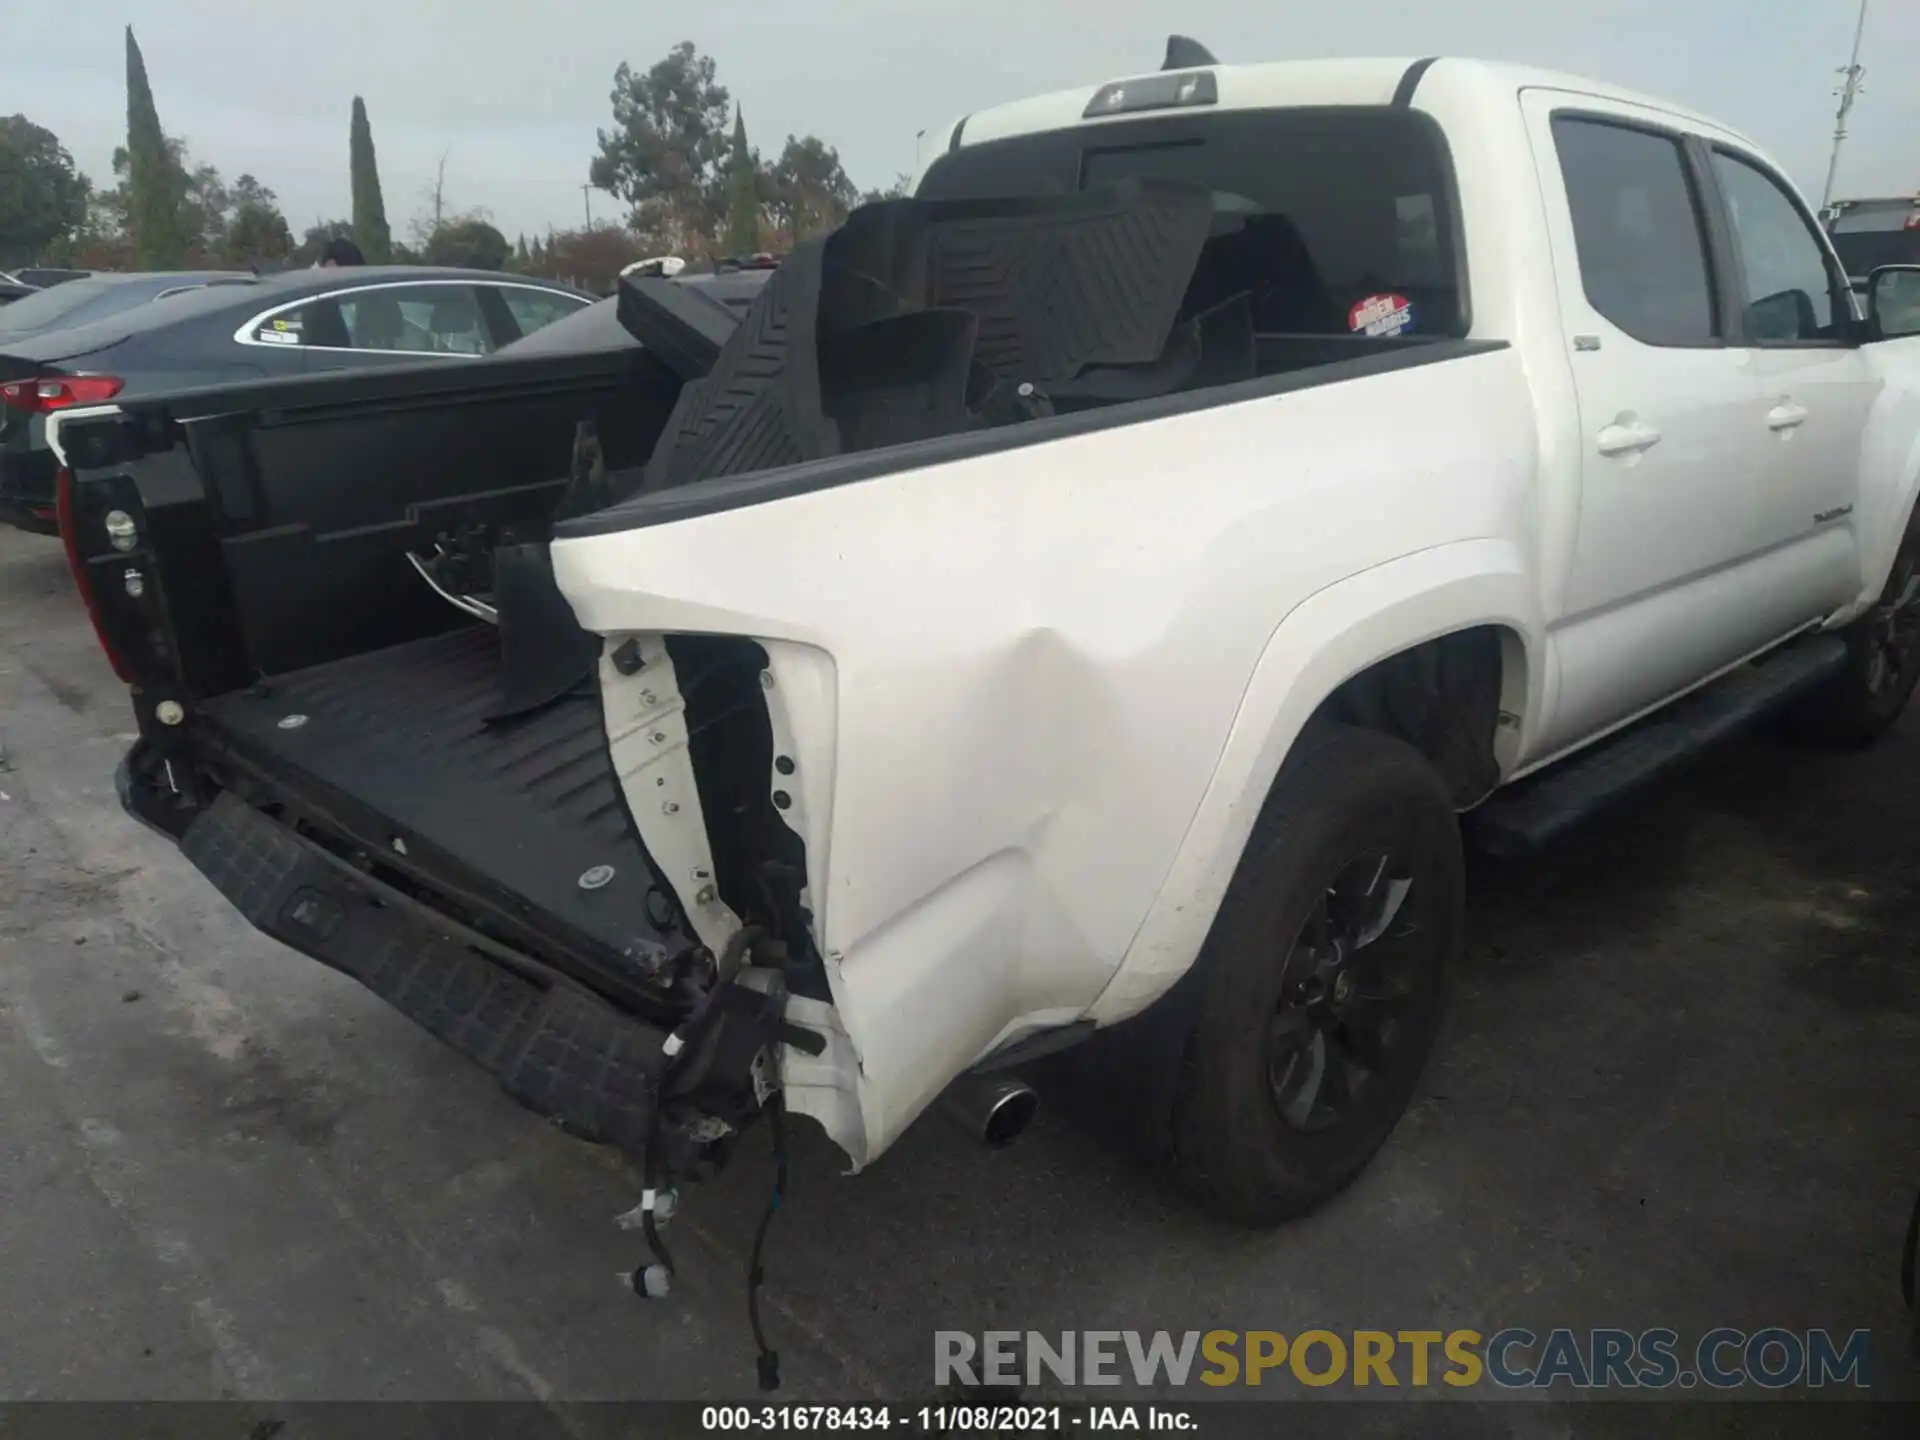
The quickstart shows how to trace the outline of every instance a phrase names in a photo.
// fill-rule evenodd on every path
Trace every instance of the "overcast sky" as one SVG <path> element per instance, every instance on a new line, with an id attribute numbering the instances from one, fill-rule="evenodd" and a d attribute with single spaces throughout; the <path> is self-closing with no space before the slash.
<path id="1" fill-rule="evenodd" d="M 1197 36 L 1227 62 L 1332 56 L 1451 54 L 1520 61 L 1575 71 L 1683 101 L 1757 137 L 1817 200 L 1828 156 L 1837 76 L 1850 44 L 1858 0 L 1276 0 L 1258 5 L 1242 0 L 969 0 L 733 0 L 717 5 L 662 6 L 639 0 L 494 0 L 87 0 L 80 4 L 0 0 L 0 114 L 19 111 L 58 134 L 84 170 L 103 182 L 125 130 L 122 25 L 136 27 L 164 126 L 229 178 L 249 171 L 276 191 L 296 233 L 319 218 L 348 214 L 347 139 L 351 97 L 359 92 L 369 106 L 389 220 L 402 235 L 444 151 L 450 204 L 485 207 L 508 236 L 579 224 L 596 127 L 610 123 L 611 74 L 622 59 L 642 70 L 684 38 L 715 58 L 759 150 L 776 153 L 788 132 L 815 133 L 834 146 L 861 187 L 880 186 L 913 165 L 916 132 L 1007 99 L 1156 67 L 1169 29 Z M 1842 160 L 1837 195 L 1920 191 L 1920 5 L 1913 0 L 1872 0 L 1864 59 L 1869 73 Z M 596 219 L 620 212 L 615 199 L 594 193 Z"/>

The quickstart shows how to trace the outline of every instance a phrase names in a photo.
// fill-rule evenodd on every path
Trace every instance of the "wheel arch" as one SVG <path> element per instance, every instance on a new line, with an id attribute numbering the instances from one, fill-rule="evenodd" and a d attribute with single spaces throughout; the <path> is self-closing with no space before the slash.
<path id="1" fill-rule="evenodd" d="M 1899 365 L 1882 366 L 1888 382 L 1870 412 L 1860 459 L 1860 488 L 1858 510 L 1853 520 L 1859 537 L 1862 589 L 1854 602 L 1835 619 L 1850 620 L 1877 600 L 1892 570 L 1900 544 L 1920 502 L 1920 366 L 1902 352 Z M 1920 342 L 1883 342 L 1868 352 L 1898 347 L 1920 357 Z"/>
<path id="2" fill-rule="evenodd" d="M 1332 715 L 1362 676 L 1426 645 L 1469 632 L 1488 632 L 1497 641 L 1501 667 L 1495 751 L 1500 775 L 1512 772 L 1542 711 L 1546 672 L 1537 594 L 1516 547 L 1507 541 L 1476 540 L 1435 547 L 1362 572 L 1318 591 L 1292 610 L 1276 628 L 1251 676 L 1212 776 L 1169 871 L 1113 978 L 1087 1014 L 1102 1026 L 1136 1014 L 1169 989 L 1197 958 L 1254 826 L 1289 754 L 1310 721 Z"/>

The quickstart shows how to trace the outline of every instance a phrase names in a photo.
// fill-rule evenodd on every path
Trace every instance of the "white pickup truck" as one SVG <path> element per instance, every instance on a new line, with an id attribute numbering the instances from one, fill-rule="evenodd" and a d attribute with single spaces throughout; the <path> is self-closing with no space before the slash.
<path id="1" fill-rule="evenodd" d="M 1585 81 L 1464 60 L 1218 66 L 1201 104 L 1160 76 L 1046 96 L 969 116 L 918 182 L 922 196 L 989 194 L 1147 173 L 1197 181 L 1292 223 L 1299 249 L 1274 236 L 1252 266 L 1256 334 L 1274 335 L 1278 374 L 1182 396 L 1137 419 L 1116 405 L 1080 432 L 840 482 L 766 478 L 647 496 L 563 527 L 552 552 L 558 582 L 585 628 L 611 638 L 679 631 L 750 636 L 767 652 L 775 728 L 801 760 L 789 820 L 806 845 L 816 931 L 853 1061 L 822 1116 L 856 1162 L 876 1156 L 957 1072 L 1036 1029 L 1125 1020 L 1204 967 L 1190 1065 L 1173 1126 L 1180 1168 L 1208 1198 L 1242 1219 L 1273 1220 L 1325 1197 L 1366 1161 L 1405 1105 L 1428 1048 L 1462 909 L 1458 813 L 1723 675 L 1749 693 L 1798 697 L 1814 727 L 1865 740 L 1893 721 L 1916 680 L 1912 513 L 1920 477 L 1920 340 L 1881 339 L 1852 313 L 1847 282 L 1801 198 L 1750 140 L 1690 112 Z M 1341 342 L 1386 334 L 1463 342 L 1385 349 L 1341 367 Z M 628 712 L 643 681 L 606 669 L 609 710 Z M 1292 369 L 1294 346 L 1336 364 Z M 1544 785 L 1517 820 L 1539 824 Z"/>
<path id="2" fill-rule="evenodd" d="M 1879 271 L 1859 304 L 1807 204 L 1749 139 L 1685 109 L 1571 77 L 1460 59 L 1217 65 L 1188 49 L 1165 70 L 978 111 L 941 134 L 912 199 L 870 207 L 784 264 L 736 330 L 634 280 L 620 303 L 648 348 L 590 379 L 598 449 L 528 450 L 535 423 L 478 441 L 488 417 L 568 397 L 505 360 L 443 375 L 316 380 L 64 416 L 65 531 L 104 640 L 133 682 L 142 737 L 121 773 L 128 808 L 165 831 L 264 930 L 362 980 L 576 1130 L 643 1150 L 664 1185 L 773 1104 L 814 1117 L 858 1167 L 874 1161 L 947 1087 L 1139 1016 L 1153 1053 L 1108 1058 L 1114 1085 L 1139 1085 L 1175 1173 L 1216 1212 L 1265 1225 L 1324 1201 L 1369 1161 L 1415 1091 L 1462 928 L 1462 828 L 1499 848 L 1534 846 L 1709 741 L 1775 708 L 1807 735 L 1862 743 L 1896 720 L 1920 672 L 1914 507 L 1920 480 L 1920 340 L 1893 335 L 1920 269 Z M 417 445 L 403 437 L 436 395 L 460 417 Z M 494 549 L 492 579 L 473 579 L 474 534 Z"/>

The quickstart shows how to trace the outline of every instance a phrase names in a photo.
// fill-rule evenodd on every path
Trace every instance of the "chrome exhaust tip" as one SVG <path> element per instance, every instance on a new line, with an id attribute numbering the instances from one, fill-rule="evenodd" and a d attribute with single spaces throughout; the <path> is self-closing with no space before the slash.
<path id="1" fill-rule="evenodd" d="M 941 1096 L 940 1108 L 977 1141 L 994 1150 L 1011 1145 L 1026 1129 L 1038 1111 L 1039 1098 L 1035 1091 L 1022 1081 L 1004 1074 L 965 1074 L 955 1080 Z"/>

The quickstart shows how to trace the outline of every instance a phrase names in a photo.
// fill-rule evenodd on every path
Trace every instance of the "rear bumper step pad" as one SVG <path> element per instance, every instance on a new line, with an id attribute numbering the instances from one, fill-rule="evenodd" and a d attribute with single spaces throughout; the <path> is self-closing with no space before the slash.
<path id="1" fill-rule="evenodd" d="M 397 905 L 384 902 L 376 882 L 359 883 L 305 841 L 232 795 L 223 795 L 193 821 L 180 840 L 182 852 L 258 930 L 358 981 L 418 1024 L 492 1074 L 512 1098 L 582 1138 L 644 1155 L 665 1063 L 665 1032 L 622 1014 L 589 995 L 563 986 L 542 987 L 486 957 L 453 934 Z"/>

